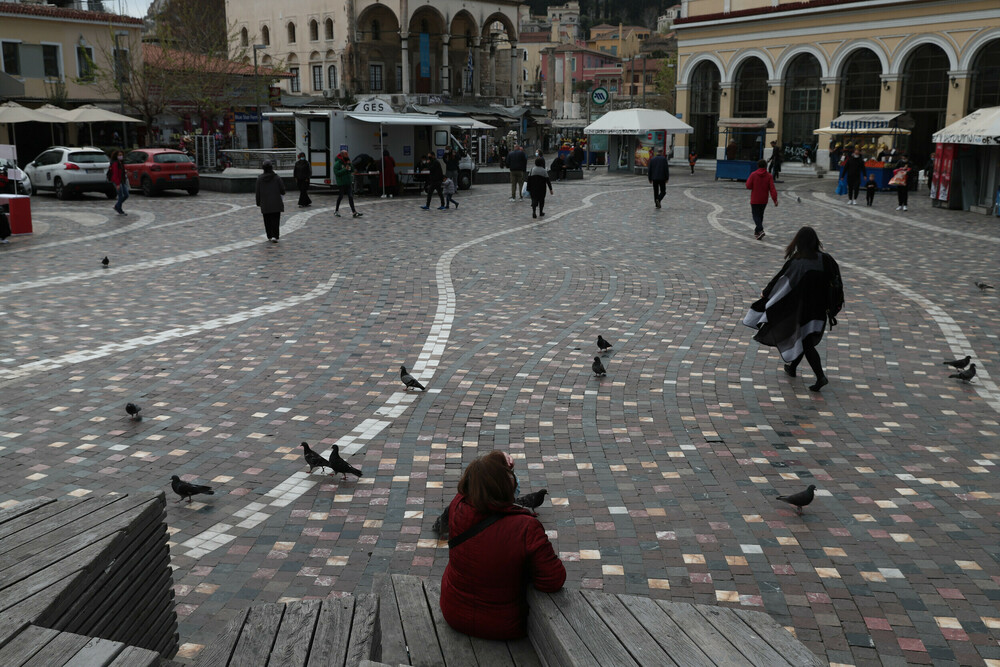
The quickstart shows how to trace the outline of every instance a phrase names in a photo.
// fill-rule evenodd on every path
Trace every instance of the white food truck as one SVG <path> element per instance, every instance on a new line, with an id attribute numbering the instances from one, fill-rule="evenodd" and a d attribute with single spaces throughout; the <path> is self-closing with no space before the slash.
<path id="1" fill-rule="evenodd" d="M 476 166 L 473 160 L 451 132 L 451 127 L 468 128 L 490 127 L 466 117 L 440 117 L 432 114 L 395 112 L 387 101 L 377 98 L 359 102 L 352 110 L 315 108 L 265 114 L 273 118 L 294 118 L 297 152 L 304 152 L 312 166 L 312 184 L 319 186 L 336 184 L 332 169 L 333 160 L 340 150 L 346 149 L 352 160 L 363 154 L 369 155 L 377 162 L 381 160 L 383 149 L 387 149 L 395 162 L 400 182 L 412 181 L 412 172 L 422 156 L 431 151 L 440 159 L 449 146 L 461 156 L 458 183 L 460 190 L 471 187 Z"/>

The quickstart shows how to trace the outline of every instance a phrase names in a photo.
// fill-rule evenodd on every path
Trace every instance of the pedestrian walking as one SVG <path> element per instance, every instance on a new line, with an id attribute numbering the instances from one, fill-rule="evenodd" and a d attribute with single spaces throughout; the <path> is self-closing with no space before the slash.
<path id="1" fill-rule="evenodd" d="M 935 162 L 935 158 L 932 154 L 928 160 L 924 168 L 924 172 L 927 180 L 927 184 L 929 191 L 932 187 L 932 185 L 934 170 Z"/>
<path id="2" fill-rule="evenodd" d="M 311 172 L 311 165 L 304 152 L 300 152 L 293 168 L 293 176 L 296 181 L 299 194 L 298 203 L 298 207 L 306 207 L 311 206 L 311 199 L 308 194 L 310 184 Z"/>
<path id="3" fill-rule="evenodd" d="M 868 207 L 872 206 L 878 187 L 873 173 L 868 173 L 868 180 L 866 183 L 866 203 Z"/>
<path id="4" fill-rule="evenodd" d="M 544 209 L 546 194 L 546 189 L 549 193 L 553 193 L 549 172 L 545 169 L 543 157 L 536 157 L 534 165 L 527 178 L 527 188 L 531 199 L 532 217 L 544 216 Z M 539 213 L 536 216 L 536 207 Z"/>
<path id="5" fill-rule="evenodd" d="M 275 173 L 271 160 L 265 160 L 262 164 L 263 173 L 259 175 L 256 182 L 255 193 L 256 205 L 260 208 L 264 222 L 267 240 L 274 243 L 279 242 L 280 232 L 280 216 L 284 209 L 283 196 L 286 192 L 282 179 Z"/>
<path id="6" fill-rule="evenodd" d="M 908 211 L 908 205 L 909 181 L 912 170 L 905 156 L 903 156 L 895 169 L 889 183 L 891 186 L 895 186 L 897 194 L 898 204 L 896 208 L 897 211 Z"/>
<path id="7" fill-rule="evenodd" d="M 334 161 L 333 171 L 338 189 L 338 197 L 335 206 L 335 216 L 340 218 L 339 207 L 344 196 L 346 194 L 353 217 L 362 217 L 361 213 L 357 212 L 353 198 L 353 165 L 346 149 L 339 152 Z"/>
<path id="8" fill-rule="evenodd" d="M 856 201 L 859 194 L 861 182 L 865 178 L 867 171 L 864 158 L 860 154 L 858 146 L 855 145 L 851 154 L 844 162 L 843 171 L 845 177 L 848 193 L 848 205 L 856 205 Z"/>
<path id="9" fill-rule="evenodd" d="M 527 169 L 527 157 L 521 145 L 516 147 L 506 155 L 506 165 L 510 172 L 511 192 L 510 201 L 515 201 L 516 198 L 523 199 L 522 190 Z"/>
<path id="10" fill-rule="evenodd" d="M 459 171 L 460 159 L 458 154 L 450 147 L 445 150 L 443 158 L 445 166 L 445 177 L 457 184 L 459 179 Z"/>
<path id="11" fill-rule="evenodd" d="M 442 190 L 445 196 L 445 208 L 448 209 L 453 202 L 456 209 L 459 207 L 459 203 L 454 199 L 454 195 L 457 191 L 457 186 L 455 181 L 450 178 L 446 177 L 442 184 Z"/>
<path id="12" fill-rule="evenodd" d="M 780 175 L 782 160 L 782 153 L 783 147 L 775 141 L 771 141 L 770 143 L 772 151 L 769 161 L 769 170 L 775 182 L 777 183 Z"/>
<path id="13" fill-rule="evenodd" d="M 124 152 L 120 150 L 116 150 L 113 154 L 108 172 L 108 178 L 114 184 L 117 196 L 117 200 L 113 208 L 120 215 L 127 215 L 123 209 L 123 202 L 129 198 L 129 189 L 126 170 L 124 164 Z"/>
<path id="14" fill-rule="evenodd" d="M 814 229 L 805 225 L 796 234 L 785 250 L 785 264 L 764 289 L 761 298 L 752 305 L 743 321 L 746 326 L 757 329 L 754 339 L 762 344 L 778 348 L 784 363 L 784 372 L 791 377 L 796 377 L 798 364 L 805 357 L 817 380 L 808 389 L 818 393 L 828 382 L 816 347 L 821 340 L 828 320 L 832 328 L 837 322 L 836 317 L 844 301 L 842 281 L 838 264 L 829 254 L 822 252 L 822 245 Z"/>
<path id="15" fill-rule="evenodd" d="M 432 153 L 428 153 L 421 163 L 421 169 L 427 171 L 426 180 L 426 189 L 427 197 L 425 205 L 421 207 L 424 210 L 429 210 L 433 193 L 437 191 L 440 201 L 439 211 L 447 209 L 444 198 L 442 187 L 444 176 L 440 163 Z"/>
<path id="16" fill-rule="evenodd" d="M 769 195 L 773 201 L 775 206 L 779 206 L 774 180 L 767 170 L 767 162 L 762 159 L 757 162 L 758 169 L 751 173 L 746 182 L 746 188 L 751 190 L 751 207 L 753 220 L 755 225 L 754 238 L 761 241 L 766 235 L 763 228 L 763 219 Z"/>
<path id="17" fill-rule="evenodd" d="M 664 154 L 663 148 L 657 150 L 655 155 L 649 160 L 647 171 L 648 181 L 653 185 L 654 201 L 655 208 L 660 209 L 662 200 L 665 196 L 666 188 L 666 184 L 669 179 L 669 167 L 667 159 Z"/>
<path id="18" fill-rule="evenodd" d="M 697 160 L 698 156 L 696 150 L 692 147 L 689 153 L 688 158 L 689 165 L 691 174 L 694 174 L 695 167 Z"/>
<path id="19" fill-rule="evenodd" d="M 381 161 L 377 163 L 380 172 L 379 183 L 385 197 L 392 198 L 396 191 L 398 182 L 395 170 L 396 164 L 388 149 L 384 149 Z"/>

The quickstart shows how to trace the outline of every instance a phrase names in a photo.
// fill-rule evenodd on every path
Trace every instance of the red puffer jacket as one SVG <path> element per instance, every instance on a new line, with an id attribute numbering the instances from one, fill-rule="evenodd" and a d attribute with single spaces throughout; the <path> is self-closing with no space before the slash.
<path id="1" fill-rule="evenodd" d="M 459 632 L 485 639 L 511 639 L 525 636 L 527 615 L 526 589 L 529 583 L 541 592 L 554 592 L 561 588 L 566 578 L 566 573 L 540 523 L 529 510 L 511 505 L 502 511 L 506 516 L 449 552 L 449 561 L 442 579 L 441 609 L 448 624 Z M 459 493 L 452 501 L 449 511 L 450 535 L 455 538 L 487 517 L 465 502 Z"/>

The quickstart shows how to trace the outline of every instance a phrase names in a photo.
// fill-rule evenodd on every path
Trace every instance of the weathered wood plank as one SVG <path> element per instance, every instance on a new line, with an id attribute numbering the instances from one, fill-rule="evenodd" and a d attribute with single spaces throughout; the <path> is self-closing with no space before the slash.
<path id="1" fill-rule="evenodd" d="M 125 637 L 124 643 L 150 649 L 158 645 L 163 632 L 171 633 L 176 621 L 176 615 L 172 603 L 165 602 L 158 608 L 152 605 L 147 608 L 138 608 L 141 615 L 141 624 L 135 624 L 131 630 Z M 170 573 L 164 572 L 162 579 L 163 585 L 169 585 L 172 580 Z"/>
<path id="2" fill-rule="evenodd" d="M 287 603 L 269 660 L 267 664 L 276 667 L 305 667 L 321 605 L 319 600 L 304 601 Z"/>
<path id="3" fill-rule="evenodd" d="M 580 591 L 564 590 L 550 595 L 560 607 L 565 617 L 597 660 L 597 664 L 618 667 L 638 667 L 636 663 L 608 627 L 583 597 Z"/>
<path id="4" fill-rule="evenodd" d="M 99 638 L 91 638 L 84 647 L 62 666 L 65 667 L 105 667 L 119 654 L 124 650 L 125 646 L 121 643 Z"/>
<path id="5" fill-rule="evenodd" d="M 439 647 L 424 590 L 420 579 L 412 576 L 392 575 L 392 581 L 404 634 L 410 655 L 410 664 L 416 667 L 435 667 L 441 665 L 444 660 Z"/>
<path id="6" fill-rule="evenodd" d="M 620 598 L 614 595 L 585 590 L 580 592 L 584 599 L 607 626 L 613 635 L 639 665 L 660 665 L 666 667 L 676 664 L 660 647 L 655 640 L 628 611 Z"/>
<path id="7" fill-rule="evenodd" d="M 530 586 L 528 592 L 529 613 L 528 618 L 528 636 L 538 655 L 544 657 L 548 667 L 573 667 L 577 665 L 597 665 L 597 661 L 560 610 L 551 594 L 539 592 Z"/>
<path id="8" fill-rule="evenodd" d="M 380 611 L 380 602 L 377 596 L 369 594 L 362 594 L 356 598 L 346 658 L 345 663 L 347 667 L 353 667 L 364 659 L 380 659 L 381 655 L 380 648 L 381 644 L 380 627 L 378 623 Z"/>
<path id="9" fill-rule="evenodd" d="M 62 632 L 58 634 L 26 663 L 21 667 L 46 667 L 61 666 L 84 647 L 90 641 L 90 637 L 66 632 Z"/>
<path id="10" fill-rule="evenodd" d="M 284 605 L 266 604 L 251 608 L 242 632 L 232 657 L 231 664 L 235 666 L 252 665 L 265 665 L 269 654 L 274 642 L 284 609 Z"/>
<path id="11" fill-rule="evenodd" d="M 470 641 L 475 655 L 475 660 L 472 664 L 478 665 L 478 667 L 514 667 L 514 662 L 505 641 L 495 640 L 488 640 L 474 637 L 470 637 Z"/>
<path id="12" fill-rule="evenodd" d="M 127 645 L 124 649 L 107 667 L 157 667 L 160 663 L 160 657 L 156 652 L 141 648 Z"/>
<path id="13" fill-rule="evenodd" d="M 787 660 L 760 637 L 730 608 L 704 605 L 699 605 L 695 608 L 751 662 L 762 667 L 791 667 Z"/>
<path id="14" fill-rule="evenodd" d="M 765 613 L 739 609 L 731 609 L 734 613 L 750 626 L 751 630 L 755 632 L 790 663 L 799 667 L 821 667 L 827 664 L 819 658 L 794 636 L 786 630 L 772 617 Z"/>
<path id="15" fill-rule="evenodd" d="M 172 573 L 169 568 L 169 562 L 166 552 L 150 554 L 153 559 L 144 570 L 138 570 L 128 574 L 135 577 L 128 588 L 120 591 L 114 603 L 105 609 L 96 623 L 87 624 L 82 627 L 88 627 L 91 633 L 123 641 L 127 638 L 132 638 L 135 630 L 146 623 L 151 615 L 157 613 L 159 604 L 165 603 L 171 597 L 166 589 L 172 585 Z M 102 590 L 91 594 L 101 598 L 106 595 Z M 124 617 L 129 620 L 124 623 L 113 621 Z M 74 622 L 70 627 L 81 627 Z"/>
<path id="16" fill-rule="evenodd" d="M 39 497 L 20 502 L 12 507 L 0 509 L 0 525 L 4 524 L 10 521 L 35 510 L 43 506 L 56 502 L 55 498 Z"/>
<path id="17" fill-rule="evenodd" d="M 352 595 L 346 597 L 323 600 L 318 615 L 308 659 L 308 667 L 343 667 L 346 661 L 351 625 L 354 613 L 355 599 Z"/>
<path id="18" fill-rule="evenodd" d="M 29 529 L 38 524 L 86 503 L 88 499 L 74 499 L 48 503 L 32 508 L 30 512 L 25 512 L 18 515 L 9 517 L 0 527 L 0 554 L 21 544 L 26 539 L 31 540 L 33 535 L 42 534 L 36 530 L 24 535 L 17 535 L 22 531 Z M 72 516 L 65 521 L 73 521 Z M 15 511 L 16 507 L 10 510 Z"/>
<path id="19" fill-rule="evenodd" d="M 447 667 L 457 666 L 474 665 L 476 660 L 476 656 L 470 637 L 453 629 L 448 625 L 441 612 L 440 603 L 441 590 L 439 581 L 425 580 L 424 585 L 444 662 Z"/>
<path id="20" fill-rule="evenodd" d="M 10 615 L 0 615 L 0 647 L 4 646 L 12 639 L 19 634 L 29 625 L 28 621 L 21 617 Z"/>
<path id="21" fill-rule="evenodd" d="M 511 640 L 507 642 L 510 653 L 516 667 L 542 667 L 542 663 L 535 651 L 529 639 L 526 637 L 521 639 Z"/>
<path id="22" fill-rule="evenodd" d="M 225 626 L 227 627 L 208 644 L 198 657 L 196 664 L 200 667 L 227 667 L 231 656 L 236 646 L 250 609 L 243 609 Z"/>
<path id="23" fill-rule="evenodd" d="M 18 666 L 30 659 L 40 651 L 58 635 L 57 631 L 32 625 L 25 628 L 0 649 L 0 665 L 7 666 L 11 665 Z"/>
<path id="24" fill-rule="evenodd" d="M 655 600 L 643 597 L 619 595 L 620 599 L 626 599 L 625 608 L 659 644 L 675 663 L 684 667 L 713 667 L 716 663 L 698 647 L 697 643 L 682 630 Z"/>
<path id="25" fill-rule="evenodd" d="M 379 619 L 381 639 L 382 661 L 391 664 L 402 664 L 409 665 L 410 661 L 395 593 L 390 574 L 380 574 L 375 576 L 374 592 L 379 597 Z"/>
<path id="26" fill-rule="evenodd" d="M 743 656 L 737 648 L 715 629 L 713 625 L 698 612 L 694 605 L 686 603 L 657 600 L 656 602 L 687 635 L 696 642 L 698 646 L 715 664 L 737 665 L 749 667 L 753 664 Z"/>

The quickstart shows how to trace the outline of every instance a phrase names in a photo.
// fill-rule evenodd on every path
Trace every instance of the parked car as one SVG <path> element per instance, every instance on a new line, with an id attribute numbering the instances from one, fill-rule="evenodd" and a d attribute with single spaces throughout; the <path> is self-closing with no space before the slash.
<path id="1" fill-rule="evenodd" d="M 34 191 L 53 190 L 58 199 L 65 199 L 72 195 L 87 192 L 103 192 L 110 199 L 116 198 L 115 186 L 107 180 L 106 173 L 110 165 L 110 159 L 101 149 L 89 146 L 75 147 L 53 146 L 43 152 L 23 169 L 29 177 Z"/>
<path id="2" fill-rule="evenodd" d="M 197 195 L 199 191 L 199 177 L 195 164 L 186 153 L 174 149 L 146 148 L 130 151 L 125 158 L 125 165 L 130 189 L 140 189 L 145 196 L 153 196 L 165 190 L 176 189 L 186 190 L 189 195 Z"/>
<path id="3" fill-rule="evenodd" d="M 32 195 L 32 186 L 31 181 L 27 174 L 20 170 L 24 177 L 19 180 L 14 180 L 8 179 L 6 188 L 0 187 L 0 191 L 9 194 Z M 9 176 L 9 170 L 18 170 L 17 165 L 13 161 L 6 158 L 0 158 L 0 175 Z M 3 178 L 0 178 L 0 182 L 2 182 Z"/>

